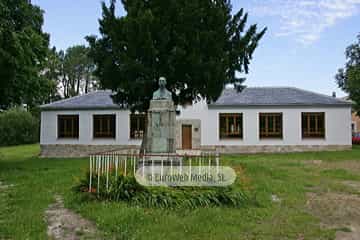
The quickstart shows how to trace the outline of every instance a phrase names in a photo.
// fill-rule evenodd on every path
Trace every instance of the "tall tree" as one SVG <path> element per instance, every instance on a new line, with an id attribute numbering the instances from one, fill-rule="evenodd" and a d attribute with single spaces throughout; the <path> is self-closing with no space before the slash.
<path id="1" fill-rule="evenodd" d="M 63 92 L 64 97 L 69 97 L 78 95 L 83 92 L 87 93 L 91 88 L 96 87 L 96 81 L 93 75 L 93 73 L 95 66 L 91 58 L 89 58 L 89 48 L 83 45 L 78 45 L 67 48 L 65 55 L 63 52 L 59 52 L 59 57 L 62 62 L 62 82 L 64 93 Z"/>
<path id="2" fill-rule="evenodd" d="M 8 108 L 13 105 L 25 103 L 31 106 L 42 102 L 52 87 L 48 80 L 40 75 L 41 70 L 43 69 L 48 51 L 49 36 L 42 31 L 43 19 L 43 11 L 38 7 L 33 5 L 27 0 L 0 0 L 0 97 L 0 108 Z"/>
<path id="3" fill-rule="evenodd" d="M 232 16 L 232 7 L 229 0 L 196 0 L 186 1 L 170 0 L 166 1 L 156 0 L 121 0 L 127 15 L 122 17 L 115 16 L 115 0 L 111 0 L 109 7 L 102 3 L 103 15 L 99 22 L 101 38 L 93 36 L 87 37 L 91 50 L 91 54 L 97 67 L 96 72 L 102 87 L 111 89 L 117 92 L 115 98 L 119 103 L 128 104 L 132 110 L 147 110 L 152 93 L 157 87 L 157 79 L 161 76 L 167 77 L 167 88 L 172 92 L 175 102 L 180 104 L 188 102 L 201 96 L 210 101 L 218 97 L 226 83 L 242 82 L 244 78 L 237 78 L 237 72 L 243 72 L 248 73 L 250 61 L 254 51 L 265 32 L 266 28 L 258 32 L 257 25 L 251 25 L 248 29 L 244 29 L 249 15 L 241 9 Z"/>
<path id="4" fill-rule="evenodd" d="M 49 84 L 49 89 L 47 98 L 45 98 L 43 102 L 48 102 L 55 101 L 61 99 L 61 96 L 59 95 L 58 88 L 62 74 L 62 61 L 58 52 L 57 52 L 55 47 L 54 47 L 50 49 L 49 50 L 46 59 L 45 65 L 43 71 L 42 69 L 40 77 L 41 76 L 47 80 Z"/>
<path id="5" fill-rule="evenodd" d="M 345 54 L 346 58 L 346 63 L 344 68 L 340 68 L 335 76 L 338 86 L 347 93 L 349 94 L 349 98 L 354 102 L 354 108 L 357 112 L 358 115 L 360 115 L 360 33 L 357 37 L 357 42 L 352 44 L 346 48 Z"/>

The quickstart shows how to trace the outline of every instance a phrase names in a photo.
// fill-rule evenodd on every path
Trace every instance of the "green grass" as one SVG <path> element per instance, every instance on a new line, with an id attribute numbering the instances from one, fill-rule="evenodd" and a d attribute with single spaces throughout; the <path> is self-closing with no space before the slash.
<path id="1" fill-rule="evenodd" d="M 83 177 L 88 163 L 87 159 L 46 159 L 38 157 L 39 145 L 26 145 L 22 146 L 0 148 L 0 181 L 7 185 L 14 184 L 5 191 L 0 189 L 0 239 L 47 239 L 44 212 L 50 203 L 54 202 L 54 195 L 59 194 L 64 197 L 66 206 L 76 211 L 86 218 L 91 219 L 108 238 L 123 239 L 274 239 L 296 239 L 302 236 L 306 239 L 334 239 L 335 230 L 327 230 L 320 228 L 319 219 L 311 215 L 306 206 L 306 197 L 305 193 L 311 189 L 318 191 L 329 189 L 341 190 L 336 181 L 345 180 L 360 180 L 360 175 L 347 169 L 322 169 L 305 164 L 305 160 L 322 160 L 328 162 L 338 162 L 348 160 L 360 160 L 360 148 L 356 147 L 351 151 L 307 153 L 239 155 L 225 156 L 222 160 L 236 169 L 241 167 L 242 171 L 236 184 L 248 188 L 251 193 L 259 202 L 261 206 L 249 206 L 237 208 L 226 208 L 222 207 L 172 210 L 134 207 L 123 203 L 97 202 L 87 202 L 81 201 L 80 196 L 71 190 L 79 178 Z M 275 194 L 282 200 L 278 203 L 271 203 L 271 194 Z"/>

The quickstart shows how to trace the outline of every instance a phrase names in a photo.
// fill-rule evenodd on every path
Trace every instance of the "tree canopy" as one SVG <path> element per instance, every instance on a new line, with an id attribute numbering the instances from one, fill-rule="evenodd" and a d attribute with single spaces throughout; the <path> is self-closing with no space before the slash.
<path id="1" fill-rule="evenodd" d="M 170 0 L 166 1 L 156 0 L 151 1 L 143 0 L 121 0 L 127 15 L 120 17 L 115 16 L 116 2 L 112 0 L 109 6 L 102 2 L 102 17 L 99 21 L 100 25 L 100 38 L 93 36 L 87 37 L 91 49 L 90 54 L 94 60 L 97 67 L 95 73 L 98 77 L 103 88 L 109 88 L 117 92 L 115 100 L 120 103 L 129 105 L 132 110 L 146 110 L 153 91 L 157 89 L 157 80 L 161 75 L 167 78 L 167 87 L 172 93 L 175 103 L 188 103 L 200 96 L 210 101 L 217 99 L 226 83 L 242 83 L 244 78 L 239 78 L 237 73 L 248 73 L 250 61 L 259 42 L 267 28 L 258 31 L 257 25 L 250 25 L 246 30 L 248 15 L 242 8 L 232 16 L 232 7 L 229 0 L 198 0 L 186 1 Z"/>
<path id="2" fill-rule="evenodd" d="M 345 54 L 346 60 L 345 67 L 339 69 L 336 75 L 336 81 L 339 87 L 347 93 L 349 94 L 349 98 L 354 102 L 354 108 L 357 112 L 359 116 L 360 112 L 360 33 L 357 37 L 357 42 L 352 44 L 346 48 Z"/>
<path id="3" fill-rule="evenodd" d="M 47 65 L 43 75 L 56 84 L 56 89 L 55 94 L 57 97 L 61 95 L 66 98 L 78 95 L 82 93 L 86 93 L 97 88 L 97 80 L 94 76 L 93 73 L 95 66 L 92 60 L 89 56 L 89 48 L 83 45 L 75 45 L 66 49 L 65 53 L 63 50 L 57 51 L 56 48 L 52 48 L 49 53 L 47 59 Z"/>
<path id="4" fill-rule="evenodd" d="M 43 12 L 39 7 L 32 5 L 28 0 L 0 0 L 0 95 L 0 108 L 8 108 L 11 106 L 25 103 L 31 106 L 43 102 L 55 86 L 40 74 L 45 65 L 48 52 L 49 36 L 42 31 L 43 19 Z"/>
<path id="5" fill-rule="evenodd" d="M 64 97 L 69 97 L 78 95 L 82 92 L 87 93 L 91 88 L 96 87 L 95 79 L 93 77 L 93 73 L 95 66 L 92 60 L 89 56 L 89 48 L 83 45 L 75 45 L 67 49 L 65 53 L 60 53 L 60 59 L 62 62 L 62 67 L 61 71 L 63 76 L 62 75 L 61 83 Z"/>

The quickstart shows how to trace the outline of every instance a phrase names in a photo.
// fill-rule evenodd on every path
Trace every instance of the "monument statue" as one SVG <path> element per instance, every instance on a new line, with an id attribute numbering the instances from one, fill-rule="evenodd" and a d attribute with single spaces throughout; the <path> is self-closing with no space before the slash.
<path id="1" fill-rule="evenodd" d="M 145 135 L 144 150 L 148 153 L 160 153 L 158 154 L 167 153 L 176 153 L 175 136 L 175 128 L 176 114 L 171 92 L 166 89 L 166 79 L 163 77 L 159 77 L 159 89 L 153 93 L 153 97 L 150 102 L 150 106 L 148 110 L 147 119 L 147 130 Z"/>
<path id="2" fill-rule="evenodd" d="M 172 100 L 172 96 L 171 92 L 166 89 L 166 79 L 164 77 L 160 77 L 159 80 L 159 89 L 153 93 L 153 100 Z"/>

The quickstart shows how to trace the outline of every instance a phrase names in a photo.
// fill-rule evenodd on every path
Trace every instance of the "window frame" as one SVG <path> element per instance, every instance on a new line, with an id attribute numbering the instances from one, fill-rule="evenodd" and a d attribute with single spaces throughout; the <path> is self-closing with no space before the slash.
<path id="1" fill-rule="evenodd" d="M 93 139 L 116 139 L 116 114 L 93 114 Z M 107 122 L 106 124 L 108 129 L 104 129 L 108 131 L 102 131 L 103 123 L 104 121 L 108 121 Z M 96 125 L 96 121 L 98 121 L 100 122 L 98 126 L 100 126 L 100 131 L 95 131 L 97 130 L 95 126 Z"/>
<path id="2" fill-rule="evenodd" d="M 145 113 L 131 113 L 129 116 L 129 138 L 132 140 L 144 139 L 142 138 L 144 137 L 147 125 L 147 114 Z M 141 121 L 138 119 L 143 118 L 144 120 L 144 128 L 142 131 L 142 136 L 137 137 L 136 138 L 134 133 L 133 135 L 132 122 L 133 118 L 136 118 L 136 123 L 137 127 L 136 127 L 135 131 L 141 131 L 140 127 L 141 125 L 139 121 Z"/>
<path id="3" fill-rule="evenodd" d="M 57 116 L 57 138 L 60 139 L 79 139 L 79 115 L 77 114 L 60 114 L 58 115 Z M 61 131 L 61 126 L 60 121 L 65 121 L 63 120 L 68 120 L 64 122 L 64 129 L 68 128 L 67 127 L 67 121 L 71 120 L 71 131 L 65 131 Z"/>
<path id="4" fill-rule="evenodd" d="M 283 113 L 281 112 L 261 112 L 258 114 L 259 128 L 259 139 L 283 139 Z M 265 128 L 266 132 L 262 131 L 261 117 L 265 117 Z M 280 122 L 280 126 L 279 131 L 276 131 L 277 123 L 278 122 L 275 118 L 280 117 L 281 121 Z M 269 118 L 272 117 L 273 125 L 272 129 L 270 129 L 269 122 Z"/>
<path id="5" fill-rule="evenodd" d="M 224 140 L 228 139 L 230 140 L 243 139 L 244 132 L 243 125 L 243 113 L 219 113 L 219 118 L 218 116 L 219 124 L 219 138 L 220 140 Z M 231 131 L 229 131 L 229 119 L 232 118 L 233 118 L 233 122 L 236 123 L 237 119 L 240 119 L 240 129 L 234 133 L 234 136 L 231 136 Z M 225 136 L 222 135 L 221 128 L 222 123 L 221 120 L 221 119 L 225 117 L 226 124 L 225 122 L 226 127 Z M 235 136 L 237 134 L 240 136 Z"/>
<path id="6" fill-rule="evenodd" d="M 326 137 L 326 119 L 325 112 L 302 112 L 301 115 L 301 129 L 302 139 L 325 139 Z M 315 129 L 316 131 L 311 132 L 311 116 L 315 116 Z M 323 131 L 322 132 L 318 130 L 319 126 L 319 119 L 318 121 L 319 116 L 322 116 L 323 127 Z M 306 114 L 307 116 L 307 130 L 305 135 L 304 126 L 304 118 Z"/>

